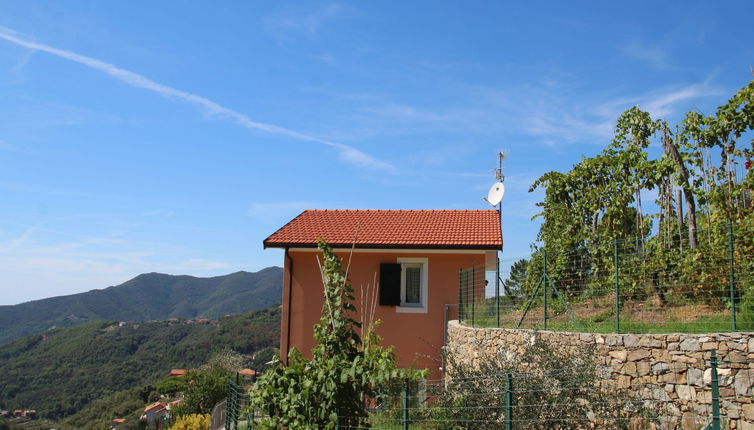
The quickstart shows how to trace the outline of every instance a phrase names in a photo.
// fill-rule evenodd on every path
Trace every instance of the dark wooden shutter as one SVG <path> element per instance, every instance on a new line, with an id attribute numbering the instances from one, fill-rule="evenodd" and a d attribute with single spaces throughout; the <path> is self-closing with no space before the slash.
<path id="1" fill-rule="evenodd" d="M 400 305 L 400 293 L 401 271 L 401 265 L 396 263 L 382 263 L 380 266 L 380 281 L 379 304 L 385 306 L 395 306 Z"/>

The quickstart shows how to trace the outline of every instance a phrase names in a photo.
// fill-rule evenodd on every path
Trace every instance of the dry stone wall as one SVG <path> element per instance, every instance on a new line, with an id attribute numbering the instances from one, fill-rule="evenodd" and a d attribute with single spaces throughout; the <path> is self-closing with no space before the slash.
<path id="1" fill-rule="evenodd" d="M 754 430 L 754 333 L 684 334 L 598 334 L 467 327 L 455 321 L 449 321 L 447 351 L 456 363 L 472 366 L 479 360 L 488 359 L 515 358 L 534 342 L 542 341 L 567 354 L 590 348 L 596 354 L 595 361 L 601 385 L 605 388 L 613 387 L 625 390 L 630 395 L 635 396 L 660 414 L 660 422 L 664 428 L 699 428 L 709 422 L 712 401 L 710 357 L 713 350 L 717 351 L 721 415 L 728 429 Z"/>

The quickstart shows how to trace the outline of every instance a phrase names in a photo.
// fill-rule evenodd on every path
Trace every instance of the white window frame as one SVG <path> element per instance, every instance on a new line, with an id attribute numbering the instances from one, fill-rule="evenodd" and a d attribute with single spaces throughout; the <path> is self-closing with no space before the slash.
<path id="1" fill-rule="evenodd" d="M 401 305 L 396 306 L 396 312 L 403 313 L 427 313 L 429 296 L 428 295 L 428 258 L 419 258 L 399 257 L 396 262 L 401 265 Z M 406 290 L 405 287 L 405 272 L 403 266 L 406 265 L 418 265 L 421 267 L 420 304 L 404 304 Z"/>

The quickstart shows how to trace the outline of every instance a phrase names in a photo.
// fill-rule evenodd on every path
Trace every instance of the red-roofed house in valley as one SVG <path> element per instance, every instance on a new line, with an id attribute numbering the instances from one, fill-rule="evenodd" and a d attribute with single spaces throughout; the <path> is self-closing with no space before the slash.
<path id="1" fill-rule="evenodd" d="M 168 412 L 165 404 L 159 401 L 149 405 L 145 407 L 144 412 L 140 418 L 140 420 L 145 422 L 149 425 L 154 423 L 163 418 Z"/>
<path id="2" fill-rule="evenodd" d="M 111 421 L 111 428 L 116 428 L 120 425 L 124 423 L 125 423 L 125 419 L 121 418 L 116 418 Z"/>
<path id="3" fill-rule="evenodd" d="M 186 375 L 187 371 L 184 369 L 172 369 L 169 374 L 169 377 L 181 377 Z"/>
<path id="4" fill-rule="evenodd" d="M 324 299 L 316 245 L 319 238 L 326 240 L 347 267 L 351 247 L 354 246 L 348 275 L 355 291 L 355 303 L 361 312 L 360 306 L 366 306 L 369 291 L 373 291 L 376 298 L 374 318 L 383 321 L 377 333 L 383 337 L 384 345 L 394 345 L 398 365 L 430 369 L 437 376 L 440 350 L 444 345 L 445 313 L 446 305 L 458 303 L 459 270 L 482 265 L 493 271 L 497 263 L 497 253 L 502 247 L 502 234 L 499 213 L 494 210 L 306 210 L 263 241 L 265 248 L 284 248 L 283 306 L 281 325 L 281 359 L 287 363 L 287 352 L 294 347 L 308 356 L 314 344 L 313 327 L 319 320 Z M 356 320 L 365 320 L 360 313 Z"/>

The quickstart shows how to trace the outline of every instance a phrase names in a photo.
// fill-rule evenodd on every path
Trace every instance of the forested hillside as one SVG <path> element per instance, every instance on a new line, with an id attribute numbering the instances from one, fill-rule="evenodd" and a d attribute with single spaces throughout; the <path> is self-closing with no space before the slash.
<path id="1" fill-rule="evenodd" d="M 56 329 L 44 334 L 29 336 L 0 346 L 0 409 L 36 409 L 43 417 L 58 419 L 74 413 L 84 407 L 91 401 L 119 391 L 145 385 L 161 379 L 173 368 L 193 368 L 205 363 L 215 352 L 228 348 L 247 356 L 268 349 L 255 358 L 268 360 L 279 341 L 279 307 L 274 307 L 233 317 L 225 317 L 210 323 L 191 323 L 184 320 L 129 324 L 122 327 L 116 322 L 93 322 L 73 327 Z"/>
<path id="2" fill-rule="evenodd" d="M 238 314 L 264 308 L 280 303 L 281 296 L 282 268 L 270 267 L 254 273 L 238 272 L 218 277 L 202 278 L 184 275 L 178 276 L 155 273 L 143 274 L 120 285 L 73 295 L 56 297 L 9 306 L 0 306 L 0 344 L 27 335 L 41 333 L 53 327 L 64 327 L 101 320 L 136 321 L 164 320 L 175 317 L 186 318 L 204 317 L 215 318 L 231 314 Z"/>

